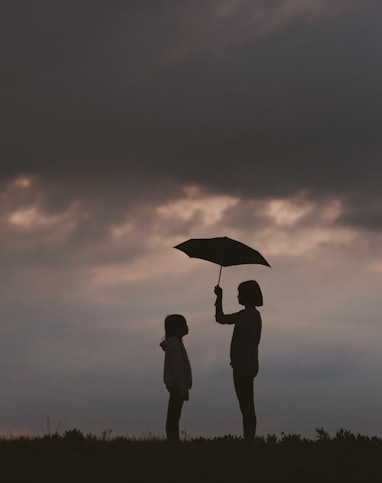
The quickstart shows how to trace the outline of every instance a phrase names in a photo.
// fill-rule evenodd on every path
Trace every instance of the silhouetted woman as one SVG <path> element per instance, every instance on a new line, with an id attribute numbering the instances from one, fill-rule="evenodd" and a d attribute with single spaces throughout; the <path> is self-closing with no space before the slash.
<path id="1" fill-rule="evenodd" d="M 230 361 L 233 371 L 233 378 L 235 390 L 238 399 L 243 420 L 243 428 L 244 438 L 249 441 L 254 439 L 256 432 L 256 426 L 257 422 L 254 401 L 254 379 L 258 372 L 259 367 L 258 358 L 258 347 L 261 336 L 262 323 L 261 316 L 256 307 L 263 305 L 263 299 L 261 290 L 257 282 L 253 280 L 241 282 L 238 288 L 238 300 L 239 304 L 243 305 L 244 309 L 238 312 L 230 314 L 223 314 L 222 301 L 223 292 L 220 286 L 215 287 L 214 292 L 217 296 L 215 304 L 215 318 L 218 323 L 223 324 L 234 324 L 234 328 L 230 348 Z"/>
<path id="2" fill-rule="evenodd" d="M 191 368 L 187 353 L 182 340 L 182 337 L 188 334 L 188 327 L 185 319 L 182 315 L 176 314 L 170 314 L 165 319 L 165 340 L 159 344 L 165 352 L 164 371 L 163 379 L 169 393 L 169 398 L 166 422 L 166 434 L 168 441 L 179 441 L 179 422 L 184 401 L 189 401 L 189 391 L 192 386 L 192 375 Z"/>

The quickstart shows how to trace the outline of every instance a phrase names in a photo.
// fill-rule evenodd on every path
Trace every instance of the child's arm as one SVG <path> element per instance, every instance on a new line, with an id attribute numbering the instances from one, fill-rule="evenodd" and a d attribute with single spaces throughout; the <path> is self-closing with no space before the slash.
<path id="1" fill-rule="evenodd" d="M 216 296 L 215 307 L 215 318 L 216 322 L 223 324 L 225 323 L 224 319 L 224 315 L 223 311 L 222 302 L 223 291 L 221 287 L 217 285 L 214 289 L 214 292 Z"/>
<path id="2" fill-rule="evenodd" d="M 183 396 L 185 400 L 188 400 L 188 389 L 189 391 L 187 376 L 187 369 L 185 363 L 184 356 L 182 348 L 182 344 L 179 340 L 179 342 L 173 342 L 170 347 L 171 347 L 171 365 L 172 371 L 174 378 L 175 386 L 179 394 Z"/>

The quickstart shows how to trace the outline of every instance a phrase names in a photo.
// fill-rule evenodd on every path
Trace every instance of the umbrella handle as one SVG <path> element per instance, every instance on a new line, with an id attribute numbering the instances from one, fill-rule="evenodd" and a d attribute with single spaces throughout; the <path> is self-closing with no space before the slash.
<path id="1" fill-rule="evenodd" d="M 221 276 L 222 270 L 222 266 L 220 266 L 219 276 L 218 280 L 218 284 L 217 284 L 219 287 Z"/>

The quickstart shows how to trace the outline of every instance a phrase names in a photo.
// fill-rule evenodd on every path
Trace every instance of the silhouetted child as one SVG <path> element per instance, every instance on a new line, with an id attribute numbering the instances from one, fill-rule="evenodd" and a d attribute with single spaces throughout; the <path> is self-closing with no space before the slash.
<path id="1" fill-rule="evenodd" d="M 259 367 L 258 358 L 258 346 L 260 341 L 262 325 L 261 315 L 256 307 L 263 305 L 263 299 L 261 290 L 257 282 L 253 280 L 241 282 L 238 288 L 238 300 L 239 304 L 243 305 L 244 309 L 236 313 L 228 314 L 223 314 L 222 301 L 223 291 L 220 286 L 216 286 L 214 292 L 217 296 L 215 304 L 215 318 L 218 323 L 223 324 L 234 324 L 234 328 L 230 348 L 230 362 L 233 369 L 233 378 L 235 391 L 238 399 L 243 420 L 243 426 L 244 438 L 250 441 L 254 439 L 256 432 L 256 426 L 257 422 L 254 401 L 254 379 L 258 372 Z"/>
<path id="2" fill-rule="evenodd" d="M 166 422 L 166 434 L 168 441 L 179 441 L 179 422 L 184 401 L 189 401 L 189 391 L 192 385 L 192 375 L 191 368 L 187 353 L 182 340 L 182 337 L 188 334 L 188 327 L 185 319 L 182 315 L 176 314 L 170 314 L 165 319 L 165 340 L 159 344 L 165 352 L 164 369 L 164 382 L 169 392 L 169 398 Z"/>

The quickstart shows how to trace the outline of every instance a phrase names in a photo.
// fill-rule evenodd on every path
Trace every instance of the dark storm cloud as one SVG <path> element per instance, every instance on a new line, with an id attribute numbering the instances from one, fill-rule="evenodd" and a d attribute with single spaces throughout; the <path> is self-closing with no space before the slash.
<path id="1" fill-rule="evenodd" d="M 2 103 L 4 132 L 2 175 L 6 177 L 20 173 L 37 173 L 48 179 L 59 179 L 65 190 L 52 192 L 47 204 L 52 207 L 89 191 L 99 197 L 106 196 L 116 212 L 120 204 L 113 202 L 117 192 L 125 194 L 136 187 L 136 173 L 154 179 L 159 175 L 252 197 L 286 196 L 305 189 L 317 198 L 323 195 L 344 197 L 349 211 L 346 220 L 357 223 L 379 193 L 380 166 L 378 162 L 381 146 L 379 131 L 382 103 L 380 88 L 382 82 L 380 28 L 381 6 L 375 2 L 323 2 L 118 2 L 19 2 L 7 5 L 2 17 L 5 97 Z M 379 212 L 369 222 L 378 225 Z"/>
<path id="2" fill-rule="evenodd" d="M 84 177 L 79 180 L 59 179 L 55 177 L 48 182 L 39 176 L 19 178 L 3 183 L 0 187 L 0 243 L 2 247 L 0 254 L 0 260 L 3 267 L 11 268 L 10 281 L 20 276 L 16 268 L 36 267 L 42 265 L 61 270 L 60 280 L 67 271 L 75 270 L 80 277 L 80 271 L 90 265 L 111 262 L 126 262 L 146 252 L 149 242 L 150 227 L 157 223 L 156 205 L 180 193 L 173 185 L 167 191 L 168 182 L 157 177 L 156 182 L 129 175 L 130 184 L 116 178 L 113 183 L 107 178 L 96 180 Z M 124 225 L 129 223 L 134 225 L 134 236 L 112 236 L 115 229 L 123 230 Z M 27 187 L 21 183 L 30 183 Z"/>

